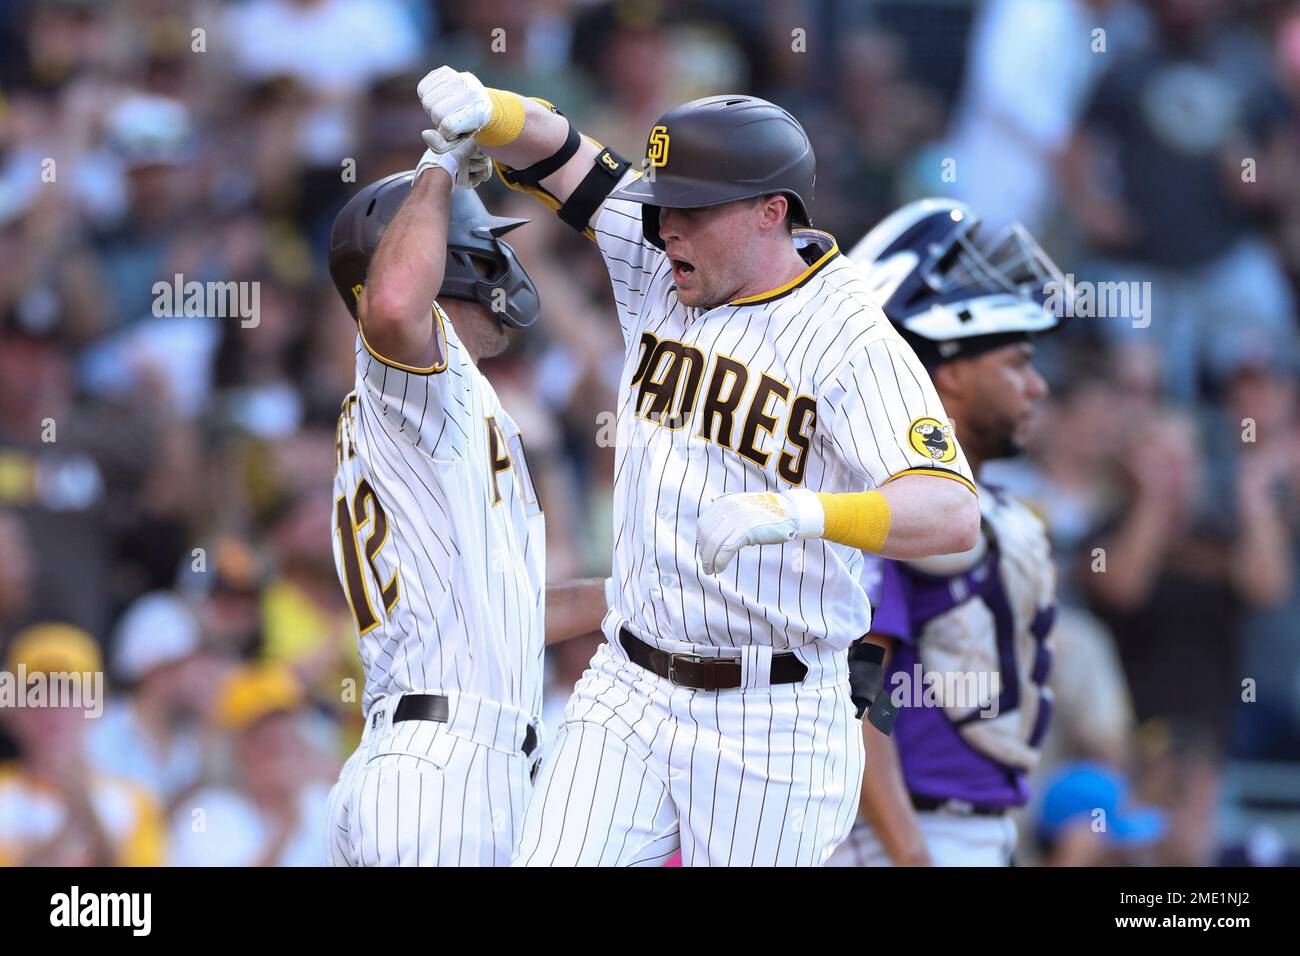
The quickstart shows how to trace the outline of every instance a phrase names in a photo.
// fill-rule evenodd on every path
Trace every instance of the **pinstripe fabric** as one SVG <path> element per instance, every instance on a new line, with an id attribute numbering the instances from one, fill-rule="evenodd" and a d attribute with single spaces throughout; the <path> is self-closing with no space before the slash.
<path id="1" fill-rule="evenodd" d="M 856 809 L 864 757 L 861 735 L 838 658 L 820 670 L 815 659 L 804 685 L 779 685 L 762 692 L 744 690 L 709 692 L 676 687 L 629 662 L 613 645 L 602 645 L 566 707 L 566 720 L 539 776 L 524 820 L 515 866 L 616 866 L 661 863 L 679 847 L 686 866 L 820 866 L 848 832 Z"/>
<path id="2" fill-rule="evenodd" d="M 344 404 L 340 433 L 343 455 L 335 476 L 335 495 L 351 499 L 363 478 L 372 487 L 390 522 L 390 535 L 374 562 L 382 581 L 397 572 L 401 597 L 386 616 L 372 574 L 363 575 L 368 598 L 381 622 L 359 641 L 366 677 L 363 712 L 379 697 L 396 692 L 464 691 L 536 714 L 540 711 L 545 567 L 543 515 L 527 469 L 520 433 L 488 382 L 471 363 L 448 321 L 445 327 L 447 367 L 442 373 L 420 375 L 394 368 L 368 353 L 357 339 L 357 389 Z M 498 455 L 509 455 L 509 466 L 494 472 L 489 463 L 492 424 L 499 429 Z M 333 548 L 341 582 L 346 586 L 341 540 L 336 516 Z"/>
<path id="3" fill-rule="evenodd" d="M 949 421 L 923 367 L 874 302 L 856 266 L 836 253 L 791 291 L 775 298 L 705 310 L 684 307 L 676 299 L 667 258 L 643 239 L 639 206 L 628 201 L 608 199 L 594 220 L 594 233 L 609 270 L 627 352 L 620 385 L 615 472 L 613 573 L 621 622 L 653 643 L 658 636 L 732 648 L 755 642 L 783 649 L 819 642 L 841 649 L 869 629 L 870 607 L 859 581 L 862 553 L 837 544 L 816 541 L 742 549 L 725 573 L 704 576 L 693 553 L 696 524 L 702 507 L 725 492 L 785 490 L 793 486 L 777 471 L 781 453 L 794 450 L 786 435 L 792 400 L 800 394 L 815 399 L 815 420 L 801 486 L 830 493 L 868 490 L 911 468 L 941 469 L 971 481 L 969 468 L 958 446 L 955 461 L 941 466 L 909 443 L 909 425 L 922 417 Z M 765 374 L 788 387 L 788 400 L 769 399 L 767 409 L 777 421 L 771 433 L 755 432 L 755 450 L 768 457 L 765 466 L 700 433 L 721 437 L 716 420 L 704 420 L 703 397 L 720 356 L 739 363 L 748 371 L 730 443 L 740 447 L 743 415 Z M 639 408 L 638 375 L 668 374 L 662 364 L 642 370 L 647 336 L 700 350 L 704 367 L 697 400 L 679 429 L 656 423 Z M 834 248 L 832 237 L 808 229 L 797 233 L 800 242 L 822 254 Z"/>
<path id="4" fill-rule="evenodd" d="M 705 310 L 684 307 L 675 296 L 669 261 L 643 238 L 640 206 L 608 198 L 591 222 L 609 273 L 626 350 L 618 400 L 613 511 L 615 600 L 603 626 L 607 639 L 569 702 L 565 722 L 529 805 L 515 862 L 520 865 L 623 865 L 662 858 L 678 842 L 686 865 L 820 865 L 849 831 L 860 790 L 864 745 L 848 698 L 846 647 L 870 629 L 870 604 L 859 578 L 864 556 L 858 551 L 822 540 L 743 548 L 723 574 L 705 575 L 695 555 L 696 527 L 702 507 L 726 492 L 782 491 L 796 485 L 827 492 L 863 492 L 913 468 L 946 473 L 968 483 L 971 475 L 959 446 L 943 465 L 911 435 L 918 418 L 949 421 L 924 370 L 874 302 L 862 277 L 826 234 L 802 229 L 795 238 L 810 268 L 786 289 Z M 615 640 L 622 625 L 661 650 L 744 658 L 744 689 L 702 693 L 677 687 L 629 663 Z M 769 686 L 756 649 L 796 652 L 810 668 L 804 684 Z"/>
<path id="5" fill-rule="evenodd" d="M 358 335 L 355 390 L 343 404 L 335 481 L 334 553 L 341 583 L 353 607 L 375 623 L 358 636 L 365 677 L 362 711 L 370 718 L 379 702 L 404 693 L 440 693 L 454 699 L 449 725 L 414 720 L 392 727 L 381 745 L 367 729 L 368 758 L 354 753 L 332 794 L 334 829 L 329 838 L 330 859 L 338 865 L 393 865 L 500 864 L 508 862 L 514 830 L 522 817 L 528 770 L 520 749 L 527 726 L 540 714 L 544 628 L 545 537 L 543 513 L 528 471 L 520 433 L 444 318 L 445 369 L 420 371 L 399 367 L 370 353 Z M 388 522 L 383 536 L 380 508 Z"/>
<path id="6" fill-rule="evenodd" d="M 327 860 L 331 866 L 503 866 L 509 864 L 529 787 L 529 762 L 520 751 L 491 747 L 456 734 L 447 725 L 426 721 L 408 721 L 367 735 L 358 751 L 351 756 L 328 798 L 331 830 L 327 838 Z"/>

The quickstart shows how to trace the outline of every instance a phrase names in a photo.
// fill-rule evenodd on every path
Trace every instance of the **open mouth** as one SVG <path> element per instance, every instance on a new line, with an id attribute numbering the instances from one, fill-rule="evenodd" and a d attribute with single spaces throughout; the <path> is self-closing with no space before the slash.
<path id="1" fill-rule="evenodd" d="M 695 270 L 695 266 L 686 260 L 671 258 L 673 277 L 675 282 L 680 283 L 686 278 L 694 274 Z"/>

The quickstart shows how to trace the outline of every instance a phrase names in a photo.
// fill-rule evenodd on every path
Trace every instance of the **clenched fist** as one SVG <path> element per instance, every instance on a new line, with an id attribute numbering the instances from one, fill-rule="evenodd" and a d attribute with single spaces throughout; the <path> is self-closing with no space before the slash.
<path id="1" fill-rule="evenodd" d="M 491 161 L 473 139 L 466 139 L 448 151 L 436 152 L 431 145 L 424 153 L 415 171 L 416 180 L 425 171 L 432 168 L 443 168 L 449 173 L 456 187 L 474 188 L 491 177 L 492 173 Z M 427 145 L 432 137 L 437 135 L 431 130 L 426 130 L 421 134 Z"/>
<path id="2" fill-rule="evenodd" d="M 423 137 L 430 149 L 436 153 L 449 152 L 481 129 L 491 120 L 494 107 L 488 92 L 476 76 L 468 72 L 459 72 L 445 65 L 428 73 L 418 84 L 417 91 L 422 107 L 433 125 L 433 129 L 424 132 Z"/>
<path id="3" fill-rule="evenodd" d="M 696 550 L 706 573 L 713 574 L 725 569 L 739 549 L 744 546 L 782 543 L 800 538 L 821 537 L 825 527 L 825 512 L 815 493 L 804 489 L 795 489 L 787 492 L 737 493 L 723 495 L 705 507 L 701 513 L 696 533 Z"/>

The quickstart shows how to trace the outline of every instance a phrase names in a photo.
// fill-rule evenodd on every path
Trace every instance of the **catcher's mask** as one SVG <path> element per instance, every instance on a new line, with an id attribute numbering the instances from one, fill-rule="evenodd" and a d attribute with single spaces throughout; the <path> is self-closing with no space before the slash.
<path id="1" fill-rule="evenodd" d="M 438 296 L 477 302 L 499 316 L 505 325 L 523 329 L 536 322 L 541 305 L 536 288 L 511 247 L 499 237 L 530 220 L 500 217 L 489 214 L 473 189 L 452 190 L 444 279 Z M 415 173 L 408 170 L 371 183 L 350 199 L 336 217 L 331 232 L 329 260 L 330 276 L 354 319 L 369 264 L 387 226 L 412 188 Z"/>
<path id="2" fill-rule="evenodd" d="M 993 234 L 981 227 L 980 217 L 967 205 L 952 199 L 930 198 L 909 203 L 887 217 L 854 246 L 847 258 L 863 267 L 868 283 L 887 317 L 910 343 L 927 369 L 933 370 L 939 363 L 1024 341 L 1062 326 L 1074 288 L 1023 226 L 1017 223 Z"/>

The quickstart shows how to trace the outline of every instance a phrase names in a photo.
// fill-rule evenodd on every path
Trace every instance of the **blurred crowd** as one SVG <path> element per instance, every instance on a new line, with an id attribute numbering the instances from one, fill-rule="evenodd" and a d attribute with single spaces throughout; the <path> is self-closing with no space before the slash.
<path id="1" fill-rule="evenodd" d="M 1038 353 L 1051 387 L 1026 457 L 990 467 L 985 477 L 1025 496 L 1047 521 L 1056 551 L 1062 608 L 1054 677 L 1058 716 L 1034 802 L 1022 821 L 1026 859 L 1070 864 L 1280 862 L 1300 852 L 1300 784 L 1273 786 L 1270 815 L 1252 815 L 1232 767 L 1276 767 L 1272 780 L 1300 780 L 1300 432 L 1296 300 L 1300 284 L 1300 2 L 1198 0 L 87 0 L 9 0 L 0 26 L 0 667 L 106 672 L 104 715 L 91 721 L 58 708 L 0 709 L 0 863 L 283 865 L 323 863 L 324 795 L 359 734 L 359 669 L 352 623 L 333 568 L 329 501 L 338 405 L 353 386 L 353 324 L 324 271 L 332 216 L 359 186 L 415 164 L 422 150 L 417 78 L 443 61 L 476 72 L 486 84 L 546 98 L 607 145 L 639 163 L 647 130 L 668 107 L 703 94 L 742 90 L 777 101 L 804 122 L 819 156 L 813 218 L 846 248 L 899 203 L 931 193 L 966 199 L 992 226 L 1020 219 L 1076 283 L 1130 282 L 1123 314 L 1079 314 Z M 543 320 L 484 368 L 529 440 L 530 464 L 547 512 L 549 576 L 554 580 L 608 573 L 613 449 L 607 446 L 622 348 L 603 265 L 584 240 L 531 201 L 494 183 L 482 189 L 492 211 L 534 219 L 509 237 L 542 292 Z M 551 726 L 595 645 L 586 637 L 549 650 L 546 720 Z M 159 293 L 179 282 L 249 283 L 257 308 L 240 316 Z M 1090 808 L 1107 807 L 1116 824 L 1103 839 L 1087 839 Z"/>

